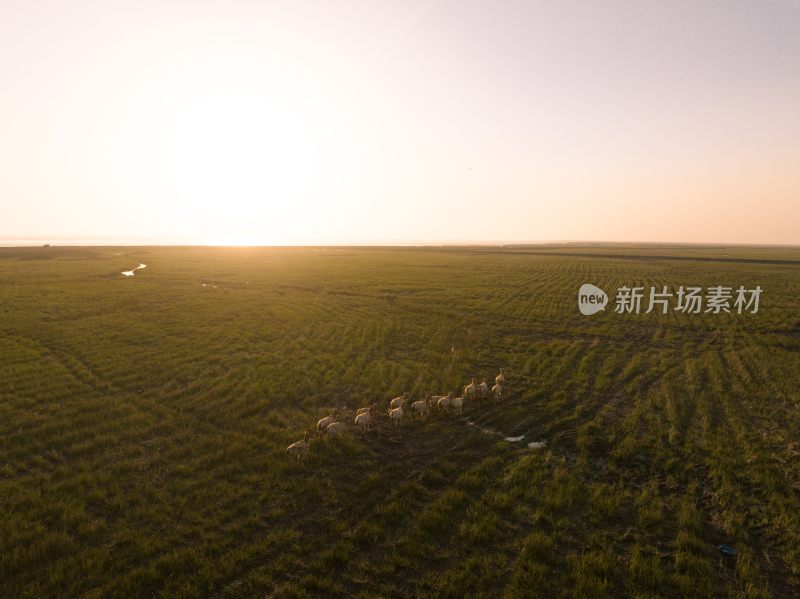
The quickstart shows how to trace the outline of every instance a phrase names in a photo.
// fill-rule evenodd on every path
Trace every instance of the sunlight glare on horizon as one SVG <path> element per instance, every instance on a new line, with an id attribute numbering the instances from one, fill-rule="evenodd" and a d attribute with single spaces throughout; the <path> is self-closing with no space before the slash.
<path id="1" fill-rule="evenodd" d="M 569 240 L 800 243 L 800 76 L 800 6 L 790 1 L 559 3 L 509 1 L 490 3 L 424 2 L 203 2 L 35 1 L 2 3 L 0 18 L 0 191 L 5 206 L 0 237 L 47 237 L 148 238 L 214 244 L 392 243 Z"/>

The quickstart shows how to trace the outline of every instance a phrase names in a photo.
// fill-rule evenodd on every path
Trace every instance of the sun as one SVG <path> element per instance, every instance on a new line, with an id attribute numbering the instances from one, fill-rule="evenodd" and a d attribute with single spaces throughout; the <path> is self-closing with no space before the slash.
<path id="1" fill-rule="evenodd" d="M 308 215 L 324 209 L 337 193 L 336 153 L 341 150 L 335 119 L 328 119 L 318 105 L 265 85 L 240 85 L 209 81 L 183 89 L 163 106 L 158 116 L 160 169 L 171 195 L 166 217 L 171 219 L 194 238 L 208 245 L 263 245 L 286 242 L 298 236 Z"/>

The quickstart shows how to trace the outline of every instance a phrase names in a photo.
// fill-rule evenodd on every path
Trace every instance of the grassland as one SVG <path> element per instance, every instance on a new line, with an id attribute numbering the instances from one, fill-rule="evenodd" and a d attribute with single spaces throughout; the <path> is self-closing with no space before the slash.
<path id="1" fill-rule="evenodd" d="M 0 249 L 0 596 L 7 597 L 491 596 L 788 597 L 800 594 L 800 249 L 568 246 L 531 248 L 369 249 L 50 248 Z M 473 375 L 492 375 L 506 365 L 509 395 L 502 407 L 469 405 L 463 418 L 436 418 L 392 431 L 384 421 L 370 434 L 315 445 L 301 466 L 290 464 L 283 451 L 332 406 L 356 407 L 409 391 L 416 396 L 454 389 Z M 611 292 L 621 285 L 760 285 L 764 290 L 758 314 L 579 315 L 576 289 L 587 281 Z M 523 442 L 511 443 L 468 424 L 466 419 L 507 436 L 526 436 Z M 148 266 L 130 279 L 118 274 L 141 262 Z M 526 441 L 547 440 L 546 450 L 528 450 Z M 736 557 L 722 556 L 719 544 L 735 546 Z"/>

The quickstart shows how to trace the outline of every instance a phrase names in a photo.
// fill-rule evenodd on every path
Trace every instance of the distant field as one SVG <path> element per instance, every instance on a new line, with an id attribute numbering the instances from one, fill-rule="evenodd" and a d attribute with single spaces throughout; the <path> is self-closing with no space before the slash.
<path id="1" fill-rule="evenodd" d="M 0 248 L 0 597 L 177 597 L 487 596 L 800 597 L 800 248 L 585 245 L 496 248 L 323 249 L 173 248 Z M 387 400 L 407 390 L 416 398 L 462 388 L 472 376 L 494 378 L 500 366 L 507 367 L 507 398 L 500 406 L 468 404 L 463 417 L 436 417 L 392 431 L 384 415 L 372 433 L 313 444 L 309 458 L 298 467 L 287 460 L 285 448 L 334 406 L 353 409 L 375 400 L 384 412 Z M 615 314 L 612 294 L 622 285 L 762 286 L 758 314 Z M 613 305 L 588 318 L 577 310 L 577 289 L 586 282 L 607 290 Z M 142 262 L 148 266 L 128 279 L 119 274 Z M 735 557 L 720 554 L 721 543 L 736 548 Z M 528 449 L 531 441 L 547 441 L 546 449 Z"/>

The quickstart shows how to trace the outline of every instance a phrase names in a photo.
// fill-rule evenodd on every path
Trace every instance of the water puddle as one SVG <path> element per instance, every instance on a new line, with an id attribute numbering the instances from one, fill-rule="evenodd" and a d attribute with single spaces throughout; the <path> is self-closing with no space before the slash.
<path id="1" fill-rule="evenodd" d="M 486 428 L 479 425 L 468 419 L 466 421 L 468 425 L 478 428 L 480 431 L 491 435 L 502 436 L 502 434 L 492 429 Z"/>
<path id="2" fill-rule="evenodd" d="M 121 274 L 126 277 L 133 277 L 135 273 L 136 270 L 142 269 L 146 268 L 147 264 L 140 263 L 138 266 L 128 271 L 122 271 Z"/>
<path id="3" fill-rule="evenodd" d="M 468 419 L 467 418 L 466 423 L 471 426 L 478 428 L 482 432 L 490 435 L 502 437 L 504 441 L 513 443 L 522 441 L 525 437 L 525 435 L 515 436 L 517 437 L 506 436 L 495 430 L 481 426 Z M 533 449 L 542 449 L 546 447 L 547 441 L 535 441 L 527 443 L 527 447 Z"/>

